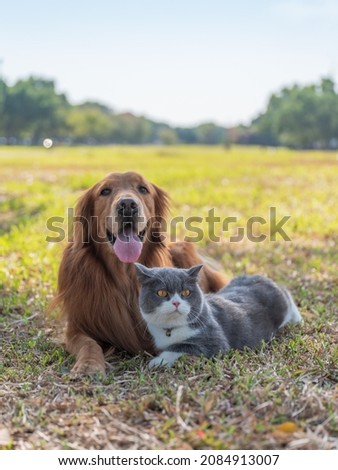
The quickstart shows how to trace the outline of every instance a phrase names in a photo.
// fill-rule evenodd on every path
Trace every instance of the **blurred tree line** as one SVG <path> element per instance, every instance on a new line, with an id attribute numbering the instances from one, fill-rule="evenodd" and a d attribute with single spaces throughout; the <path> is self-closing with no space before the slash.
<path id="1" fill-rule="evenodd" d="M 110 143 L 125 144 L 150 144 L 154 143 L 173 144 L 177 143 L 218 144 L 224 142 L 224 128 L 211 123 L 201 125 L 195 128 L 174 128 L 164 123 L 155 122 L 142 116 L 136 116 L 130 113 L 117 114 L 110 108 L 103 104 L 95 102 L 88 102 L 78 105 L 71 105 L 64 94 L 57 93 L 54 81 L 31 77 L 25 80 L 20 80 L 12 86 L 8 86 L 4 81 L 0 79 L 0 144 L 19 144 L 34 145 L 41 144 L 42 140 L 47 137 L 59 142 L 70 144 L 106 144 Z"/>
<path id="2" fill-rule="evenodd" d="M 251 122 L 250 128 L 242 129 L 238 140 L 243 143 L 253 144 L 255 143 L 274 146 L 279 145 L 295 148 L 338 148 L 338 95 L 335 90 L 335 84 L 330 78 L 323 78 L 319 84 L 310 85 L 302 87 L 295 85 L 290 88 L 283 88 L 279 93 L 271 95 L 266 111 Z"/>
<path id="3" fill-rule="evenodd" d="M 32 77 L 21 80 L 10 86 L 0 78 L 0 144 L 15 144 L 38 145 L 47 137 L 64 144 L 154 144 L 159 143 L 168 145 L 177 143 L 213 145 L 237 143 L 275 146 L 280 145 L 299 148 L 338 148 L 338 95 L 335 90 L 335 84 L 331 79 L 325 78 L 318 84 L 302 87 L 296 85 L 290 88 L 284 88 L 278 93 L 271 96 L 266 111 L 255 118 L 249 126 L 239 126 L 227 129 L 212 123 L 206 123 L 190 128 L 174 127 L 129 113 L 116 113 L 106 105 L 95 102 L 88 102 L 78 105 L 71 105 L 65 95 L 57 92 L 54 81 Z"/>

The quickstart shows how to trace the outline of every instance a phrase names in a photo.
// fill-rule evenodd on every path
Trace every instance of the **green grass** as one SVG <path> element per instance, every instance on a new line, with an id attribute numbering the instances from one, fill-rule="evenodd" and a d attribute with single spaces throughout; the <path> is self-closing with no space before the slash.
<path id="1" fill-rule="evenodd" d="M 327 152 L 299 152 L 282 149 L 198 147 L 111 147 L 89 148 L 1 148 L 0 153 L 0 429 L 5 428 L 9 435 L 0 446 L 11 449 L 193 448 L 202 449 L 338 449 L 337 395 L 338 357 L 337 301 L 338 295 L 337 280 L 338 186 L 336 154 Z M 222 233 L 220 223 L 215 225 L 216 234 L 222 236 L 219 242 L 209 241 L 207 221 L 201 223 L 205 235 L 198 248 L 207 256 L 216 260 L 229 278 L 240 273 L 263 273 L 290 288 L 305 320 L 304 326 L 286 327 L 272 343 L 263 345 L 256 351 L 232 351 L 222 359 L 185 358 L 169 371 L 147 371 L 148 358 L 117 355 L 107 358 L 109 374 L 103 379 L 99 377 L 75 379 L 69 373 L 74 359 L 62 349 L 62 327 L 55 318 L 45 318 L 44 311 L 55 290 L 57 271 L 64 244 L 47 243 L 47 220 L 54 216 L 64 217 L 68 207 L 73 207 L 81 192 L 111 171 L 137 170 L 169 192 L 172 200 L 172 215 L 205 217 L 212 207 L 218 217 L 237 216 L 237 223 L 229 226 L 229 231 Z M 283 228 L 291 239 L 288 243 L 278 236 L 275 242 L 270 241 L 268 224 L 259 227 L 256 223 L 254 235 L 267 235 L 265 242 L 255 243 L 247 239 L 234 243 L 228 239 L 252 216 L 268 217 L 270 207 L 277 207 L 277 217 L 292 216 Z M 177 233 L 180 238 L 189 235 L 181 223 Z"/>

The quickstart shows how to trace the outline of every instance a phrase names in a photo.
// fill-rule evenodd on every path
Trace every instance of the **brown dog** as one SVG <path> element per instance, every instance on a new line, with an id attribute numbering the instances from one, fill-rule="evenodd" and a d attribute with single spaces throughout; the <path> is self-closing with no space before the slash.
<path id="1" fill-rule="evenodd" d="M 111 174 L 84 193 L 77 205 L 72 240 L 65 249 L 59 271 L 58 291 L 54 304 L 60 304 L 66 320 L 66 349 L 77 356 L 73 372 L 86 373 L 105 372 L 104 350 L 112 346 L 135 354 L 143 351 L 154 352 L 154 348 L 140 314 L 138 304 L 139 289 L 133 264 L 136 260 L 149 267 L 173 266 L 188 267 L 202 262 L 192 245 L 187 243 L 176 243 L 168 245 L 164 239 L 165 221 L 168 210 L 168 196 L 164 191 L 134 172 Z M 206 266 L 201 277 L 201 286 L 206 291 L 217 291 L 226 284 L 222 275 Z"/>

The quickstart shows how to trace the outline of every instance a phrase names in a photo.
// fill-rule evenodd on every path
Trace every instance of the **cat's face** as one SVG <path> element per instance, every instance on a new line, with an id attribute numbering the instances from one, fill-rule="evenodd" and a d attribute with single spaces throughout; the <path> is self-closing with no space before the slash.
<path id="1" fill-rule="evenodd" d="M 198 284 L 198 273 L 202 267 L 201 265 L 188 269 L 166 268 L 146 268 L 145 266 L 135 263 L 138 278 L 141 284 L 140 299 L 140 309 L 143 316 L 147 323 L 163 328 L 169 328 L 184 325 L 193 320 L 194 316 L 198 314 L 201 306 L 202 294 Z"/>

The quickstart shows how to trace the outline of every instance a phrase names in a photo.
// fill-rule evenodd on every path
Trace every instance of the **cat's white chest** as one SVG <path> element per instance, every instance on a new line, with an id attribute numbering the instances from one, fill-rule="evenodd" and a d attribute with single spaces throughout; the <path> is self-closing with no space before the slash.
<path id="1" fill-rule="evenodd" d="M 199 329 L 189 327 L 188 325 L 184 325 L 172 328 L 173 329 L 165 329 L 152 325 L 148 325 L 149 330 L 152 335 L 154 339 L 155 344 L 159 350 L 164 349 L 173 344 L 184 342 L 187 339 L 199 333 Z"/>

